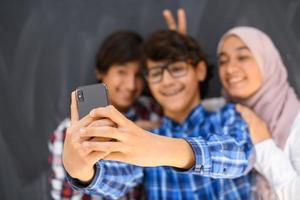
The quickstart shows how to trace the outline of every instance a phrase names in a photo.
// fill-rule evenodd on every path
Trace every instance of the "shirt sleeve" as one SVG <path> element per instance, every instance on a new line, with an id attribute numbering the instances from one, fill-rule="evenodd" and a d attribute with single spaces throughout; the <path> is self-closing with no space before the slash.
<path id="1" fill-rule="evenodd" d="M 273 139 L 266 140 L 262 142 L 255 145 L 255 147 L 257 154 L 257 160 L 255 164 L 255 167 L 259 173 L 263 174 L 266 178 L 272 189 L 273 188 L 279 200 L 280 199 L 291 199 L 291 200 L 299 198 L 299 192 L 300 178 L 299 173 L 300 169 L 299 167 L 300 155 L 299 144 L 300 140 L 296 138 L 286 145 L 287 150 L 291 150 L 290 157 L 281 149 L 276 145 Z"/>
<path id="2" fill-rule="evenodd" d="M 54 199 L 81 199 L 83 196 L 83 194 L 77 191 L 74 191 L 68 182 L 66 178 L 66 173 L 62 164 L 62 157 L 61 159 L 63 148 L 63 143 L 65 136 L 65 131 L 66 129 L 69 125 L 69 119 L 65 119 L 65 120 L 61 122 L 61 123 L 50 137 L 49 141 L 48 142 L 49 152 L 49 156 L 48 160 L 51 167 L 51 171 L 49 179 L 50 183 L 50 194 L 53 200 Z"/>
<path id="3" fill-rule="evenodd" d="M 195 154 L 195 165 L 188 171 L 214 178 L 236 178 L 246 174 L 250 171 L 254 164 L 255 158 L 255 154 L 252 142 L 251 141 L 247 125 L 241 117 L 235 110 L 234 105 L 228 105 L 219 112 L 211 116 L 209 120 L 213 125 L 207 128 L 208 133 L 205 137 L 200 136 L 198 137 L 186 138 L 186 140 L 191 146 Z"/>
<path id="4" fill-rule="evenodd" d="M 92 181 L 89 185 L 84 185 L 78 180 L 73 178 L 68 175 L 68 179 L 73 187 L 77 190 L 86 193 L 99 195 L 113 199 L 117 199 L 123 196 L 136 186 L 142 182 L 143 176 L 143 171 L 141 167 L 114 161 L 105 161 L 101 160 L 96 163 L 95 169 L 95 175 Z"/>

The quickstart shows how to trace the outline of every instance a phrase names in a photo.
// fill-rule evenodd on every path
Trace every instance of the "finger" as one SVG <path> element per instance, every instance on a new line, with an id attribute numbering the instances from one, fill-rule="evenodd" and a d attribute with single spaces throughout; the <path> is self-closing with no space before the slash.
<path id="1" fill-rule="evenodd" d="M 94 150 L 89 148 L 84 145 L 83 144 L 83 143 L 78 144 L 80 145 L 79 149 L 80 149 L 79 151 L 81 152 L 81 156 L 86 157 L 93 152 L 94 152 Z M 86 141 L 101 142 L 109 142 L 110 140 L 111 139 L 107 139 L 107 137 L 105 141 L 103 138 L 99 139 L 98 137 L 98 139 L 92 138 L 94 139 L 86 140 Z M 102 153 L 104 153 L 103 151 Z M 105 153 L 107 153 L 106 151 Z"/>
<path id="2" fill-rule="evenodd" d="M 108 138 L 118 140 L 123 140 L 123 139 L 125 135 L 123 134 L 118 133 L 118 131 L 116 128 L 108 126 L 103 126 L 105 127 L 94 127 L 84 128 L 79 131 L 81 132 L 80 134 L 81 138 L 88 138 L 95 137 L 104 138 Z"/>
<path id="3" fill-rule="evenodd" d="M 143 129 L 147 130 L 157 128 L 160 126 L 161 122 L 159 121 L 142 120 L 136 120 L 138 121 L 135 121 L 136 126 L 137 125 Z"/>
<path id="4" fill-rule="evenodd" d="M 84 127 L 86 127 L 90 125 L 94 120 L 93 118 L 92 118 L 88 115 L 85 116 L 85 117 L 78 121 L 76 121 L 76 123 L 71 124 L 71 125 L 68 129 L 68 130 L 66 134 L 68 137 L 71 133 L 74 136 L 78 134 L 80 129 Z"/>
<path id="5" fill-rule="evenodd" d="M 187 32 L 186 16 L 185 13 L 184 9 L 180 8 L 182 9 L 180 9 L 177 11 L 178 23 L 178 32 L 182 34 L 186 34 Z"/>
<path id="6" fill-rule="evenodd" d="M 103 158 L 103 160 L 116 161 L 129 163 L 128 160 L 126 160 L 125 154 L 121 152 L 112 152 L 108 154 Z"/>
<path id="7" fill-rule="evenodd" d="M 127 123 L 130 123 L 130 120 L 129 120 L 113 106 L 112 105 L 108 105 L 110 106 L 96 108 L 94 109 L 90 112 L 90 116 L 94 118 L 108 118 L 118 125 L 124 126 L 129 124 Z"/>
<path id="8" fill-rule="evenodd" d="M 163 15 L 167 24 L 169 30 L 173 30 L 175 31 L 177 30 L 177 26 L 174 18 L 170 10 L 167 9 L 163 11 Z"/>
<path id="9" fill-rule="evenodd" d="M 107 142 L 113 140 L 111 138 L 107 138 L 93 137 L 95 138 L 91 138 L 90 141 L 99 142 Z"/>
<path id="10" fill-rule="evenodd" d="M 236 110 L 241 114 L 245 114 L 246 113 L 246 109 L 244 108 L 247 108 L 239 104 L 236 104 Z"/>
<path id="11" fill-rule="evenodd" d="M 252 111 L 248 108 L 244 106 L 238 104 L 236 107 L 237 110 L 241 115 L 245 121 L 249 124 L 253 122 L 256 118 L 256 116 L 253 111 Z"/>
<path id="12" fill-rule="evenodd" d="M 120 142 L 98 142 L 90 141 L 86 141 L 82 143 L 83 148 L 88 149 L 91 151 L 95 151 L 108 152 L 118 152 L 122 151 L 122 147 L 125 146 Z"/>
<path id="13" fill-rule="evenodd" d="M 116 126 L 116 124 L 109 119 L 105 118 L 107 119 L 102 119 L 94 121 L 87 127 L 90 127 L 105 126 L 117 127 Z"/>
<path id="14" fill-rule="evenodd" d="M 79 118 L 77 107 L 77 102 L 75 96 L 75 92 L 73 91 L 71 95 L 71 124 L 73 124 L 80 119 Z"/>
<path id="15" fill-rule="evenodd" d="M 92 164 L 96 164 L 98 161 L 106 157 L 109 153 L 110 152 L 103 152 L 95 151 L 90 153 L 88 153 L 90 154 L 86 157 L 88 162 Z"/>

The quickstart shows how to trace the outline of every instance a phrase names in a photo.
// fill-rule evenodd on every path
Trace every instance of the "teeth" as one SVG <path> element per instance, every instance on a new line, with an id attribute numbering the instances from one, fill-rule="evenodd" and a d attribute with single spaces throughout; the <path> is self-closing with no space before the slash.
<path id="1" fill-rule="evenodd" d="M 176 94 L 180 91 L 182 90 L 180 89 L 176 90 L 170 91 L 163 91 L 162 93 L 167 96 L 171 96 Z"/>
<path id="2" fill-rule="evenodd" d="M 242 80 L 244 79 L 241 77 L 233 77 L 235 78 L 231 78 L 227 81 L 231 84 L 233 84 L 241 81 Z"/>

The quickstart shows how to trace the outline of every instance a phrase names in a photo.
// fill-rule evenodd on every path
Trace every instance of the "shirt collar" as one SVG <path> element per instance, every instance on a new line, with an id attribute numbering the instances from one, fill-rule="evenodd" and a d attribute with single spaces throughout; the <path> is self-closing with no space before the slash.
<path id="1" fill-rule="evenodd" d="M 198 125 L 203 122 L 205 114 L 205 110 L 201 103 L 199 105 L 192 109 L 192 110 L 187 117 L 182 123 L 179 123 L 166 116 L 164 116 L 161 128 L 176 129 L 188 129 L 192 128 L 196 125 Z"/>

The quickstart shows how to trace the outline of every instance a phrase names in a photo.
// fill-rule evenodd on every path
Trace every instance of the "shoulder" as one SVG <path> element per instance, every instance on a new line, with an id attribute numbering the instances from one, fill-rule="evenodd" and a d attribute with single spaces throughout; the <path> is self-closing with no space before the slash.
<path id="1" fill-rule="evenodd" d="M 286 147 L 284 148 L 294 146 L 298 148 L 300 144 L 300 113 L 299 111 L 292 125 L 291 129 L 290 134 L 287 140 Z"/>
<path id="2" fill-rule="evenodd" d="M 136 111 L 139 118 L 151 120 L 159 120 L 162 116 L 163 115 L 162 110 L 158 103 L 152 98 L 150 97 L 142 96 L 138 98 L 133 106 Z"/>
<path id="3" fill-rule="evenodd" d="M 222 97 L 215 97 L 211 98 L 207 98 L 202 100 L 202 104 L 206 111 L 208 111 L 212 112 L 217 111 L 223 107 L 226 103 L 226 100 Z"/>
<path id="4" fill-rule="evenodd" d="M 51 133 L 50 140 L 50 142 L 51 140 L 53 144 L 53 141 L 59 140 L 63 140 L 64 138 L 65 133 L 66 129 L 70 126 L 70 122 L 71 122 L 69 118 L 65 118 L 64 120 L 60 122 L 56 129 L 54 131 L 52 135 Z"/>
<path id="5" fill-rule="evenodd" d="M 50 151 L 53 155 L 61 155 L 61 154 L 63 147 L 63 143 L 65 136 L 66 129 L 70 126 L 70 120 L 71 119 L 67 118 L 62 121 L 51 135 L 50 135 L 48 143 L 48 147 Z"/>
<path id="6" fill-rule="evenodd" d="M 242 118 L 240 114 L 236 110 L 236 104 L 230 103 L 225 103 L 222 107 L 217 110 L 213 112 L 207 112 L 207 116 L 208 118 L 211 122 L 220 124 L 223 128 L 224 125 L 225 127 L 232 126 L 239 126 L 243 127 L 247 125 L 246 124 L 244 120 Z"/>
<path id="7" fill-rule="evenodd" d="M 65 118 L 64 120 L 60 122 L 60 123 L 56 129 L 54 133 L 58 133 L 65 132 L 66 129 L 70 126 L 71 120 L 69 118 Z"/>

